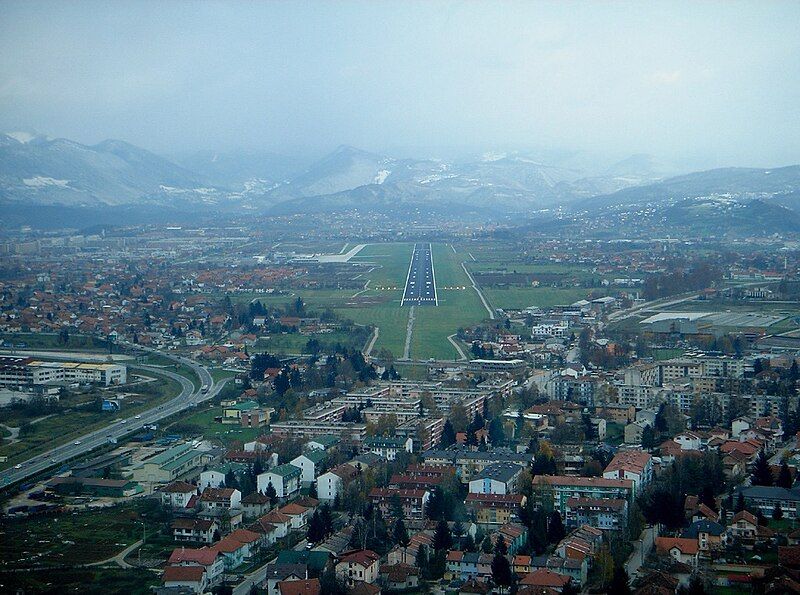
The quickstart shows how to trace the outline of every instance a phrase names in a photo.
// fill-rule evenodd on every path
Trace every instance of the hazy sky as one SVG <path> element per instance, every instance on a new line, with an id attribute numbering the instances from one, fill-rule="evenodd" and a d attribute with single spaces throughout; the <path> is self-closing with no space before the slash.
<path id="1" fill-rule="evenodd" d="M 379 1 L 281 2 L 11 2 L 0 2 L 0 130 L 25 128 L 90 143 L 116 137 L 162 153 L 198 149 L 265 148 L 284 152 L 319 151 L 344 143 L 374 150 L 412 151 L 448 147 L 478 150 L 520 146 L 574 148 L 616 155 L 646 151 L 673 160 L 693 159 L 713 164 L 776 165 L 800 162 L 800 2 L 496 2 Z"/>

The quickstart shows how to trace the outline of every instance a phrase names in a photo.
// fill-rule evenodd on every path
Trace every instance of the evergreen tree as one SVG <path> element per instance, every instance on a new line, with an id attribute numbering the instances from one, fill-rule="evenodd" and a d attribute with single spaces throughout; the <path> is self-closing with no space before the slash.
<path id="1" fill-rule="evenodd" d="M 496 555 L 505 556 L 508 552 L 508 548 L 502 535 L 498 535 L 498 536 L 495 542 L 494 552 Z"/>
<path id="2" fill-rule="evenodd" d="M 508 560 L 505 555 L 496 554 L 492 560 L 491 566 L 492 576 L 495 585 L 499 586 L 502 590 L 506 587 L 510 587 L 513 577 L 509 561 Z"/>
<path id="3" fill-rule="evenodd" d="M 759 453 L 754 466 L 752 477 L 752 485 L 761 486 L 773 486 L 773 476 L 764 450 L 762 449 Z"/>
<path id="4" fill-rule="evenodd" d="M 265 495 L 270 499 L 270 503 L 274 506 L 277 501 L 277 491 L 270 480 L 265 491 Z"/>
<path id="5" fill-rule="evenodd" d="M 623 566 L 619 565 L 615 567 L 613 577 L 608 589 L 608 594 L 619 595 L 630 595 L 631 591 L 628 580 L 628 576 Z"/>
<path id="6" fill-rule="evenodd" d="M 566 534 L 560 513 L 558 511 L 554 511 L 550 514 L 547 531 L 548 542 L 551 544 L 557 544 L 564 538 Z"/>
<path id="7" fill-rule="evenodd" d="M 455 431 L 452 424 L 448 418 L 444 425 L 440 442 L 440 447 L 445 448 L 456 443 L 456 436 Z"/>
<path id="8" fill-rule="evenodd" d="M 410 541 L 408 532 L 404 522 L 402 518 L 398 518 L 395 523 L 393 530 L 393 539 L 395 544 L 405 548 L 409 545 Z"/>
<path id="9" fill-rule="evenodd" d="M 450 531 L 446 521 L 440 520 L 437 524 L 434 535 L 433 545 L 436 550 L 448 550 L 452 544 L 452 539 Z"/>
<path id="10" fill-rule="evenodd" d="M 773 520 L 780 521 L 783 517 L 783 512 L 779 502 L 776 502 L 775 506 L 773 510 L 772 515 Z"/>
<path id="11" fill-rule="evenodd" d="M 778 487 L 782 487 L 788 489 L 792 488 L 792 478 L 791 473 L 786 461 L 783 461 L 780 470 L 776 484 Z"/>
<path id="12" fill-rule="evenodd" d="M 745 510 L 745 500 L 742 492 L 740 491 L 738 494 L 735 507 L 734 508 L 734 514 Z"/>

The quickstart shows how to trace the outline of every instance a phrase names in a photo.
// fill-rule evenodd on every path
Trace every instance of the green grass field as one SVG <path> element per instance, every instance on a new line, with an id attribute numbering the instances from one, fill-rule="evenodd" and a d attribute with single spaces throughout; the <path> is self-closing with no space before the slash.
<path id="1" fill-rule="evenodd" d="M 363 348 L 363 341 L 354 341 L 354 337 L 351 334 L 343 332 L 328 333 L 311 335 L 305 335 L 297 333 L 290 333 L 273 335 L 268 338 L 260 338 L 256 346 L 260 350 L 266 350 L 273 353 L 279 352 L 296 353 L 302 353 L 308 342 L 312 338 L 317 340 L 322 345 L 323 349 L 339 344 L 352 348 L 360 349 Z M 353 309 L 342 309 L 343 314 Z"/>
<path id="2" fill-rule="evenodd" d="M 265 428 L 246 428 L 236 425 L 217 422 L 214 418 L 222 415 L 222 407 L 198 408 L 197 412 L 187 416 L 182 416 L 173 423 L 163 428 L 165 434 L 170 433 L 170 428 L 178 424 L 183 425 L 196 426 L 207 439 L 217 439 L 227 445 L 234 441 L 248 442 L 269 431 Z"/>
<path id="3" fill-rule="evenodd" d="M 56 333 L 0 333 L 0 340 L 16 346 L 21 344 L 25 345 L 24 349 L 36 349 L 82 351 L 93 351 L 101 353 L 107 353 L 108 346 L 106 341 L 92 336 L 84 335 L 71 335 L 65 345 Z"/>
<path id="4" fill-rule="evenodd" d="M 490 288 L 484 288 L 483 292 L 494 307 L 506 309 L 523 309 L 530 306 L 547 307 L 558 305 L 567 305 L 586 298 L 591 290 L 587 288 L 519 287 L 511 287 L 506 289 Z"/>

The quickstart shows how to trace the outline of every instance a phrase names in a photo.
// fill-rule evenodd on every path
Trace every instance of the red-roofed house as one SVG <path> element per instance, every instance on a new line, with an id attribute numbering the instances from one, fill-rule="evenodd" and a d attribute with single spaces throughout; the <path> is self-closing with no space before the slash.
<path id="1" fill-rule="evenodd" d="M 336 566 L 336 574 L 351 585 L 356 581 L 361 581 L 372 583 L 377 580 L 379 572 L 379 564 L 380 556 L 372 550 L 361 549 L 342 553 Z"/>
<path id="2" fill-rule="evenodd" d="M 548 588 L 560 593 L 566 584 L 570 582 L 570 577 L 550 571 L 546 569 L 539 569 L 524 576 L 520 582 L 520 586 L 528 586 L 536 588 Z"/>
<path id="3" fill-rule="evenodd" d="M 167 566 L 164 570 L 162 577 L 162 583 L 164 587 L 182 587 L 190 589 L 193 593 L 203 593 L 208 585 L 208 581 L 205 568 L 201 566 Z"/>
<path id="4" fill-rule="evenodd" d="M 209 584 L 214 584 L 222 575 L 224 571 L 224 562 L 221 554 L 214 549 L 208 547 L 198 548 L 186 548 L 183 547 L 174 549 L 168 561 L 171 566 L 200 566 L 205 568 L 207 579 Z"/>
<path id="5" fill-rule="evenodd" d="M 669 555 L 677 561 L 688 565 L 696 568 L 698 557 L 699 548 L 697 539 L 684 538 L 662 537 L 656 537 L 656 548 L 658 553 Z"/>
<path id="6" fill-rule="evenodd" d="M 311 579 L 293 580 L 281 581 L 277 583 L 277 587 L 279 595 L 322 595 L 322 590 L 320 580 L 316 578 Z"/>
<path id="7" fill-rule="evenodd" d="M 186 508 L 192 496 L 197 493 L 197 487 L 184 481 L 175 481 L 161 489 L 161 497 L 162 505 L 178 509 Z"/>

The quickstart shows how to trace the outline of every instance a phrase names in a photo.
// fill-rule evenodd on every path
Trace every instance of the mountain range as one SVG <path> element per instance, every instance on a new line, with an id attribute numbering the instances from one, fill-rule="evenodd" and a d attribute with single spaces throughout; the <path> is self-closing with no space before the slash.
<path id="1" fill-rule="evenodd" d="M 540 217 L 554 225 L 596 226 L 640 221 L 642 225 L 677 224 L 693 229 L 711 214 L 730 222 L 729 226 L 749 230 L 760 224 L 765 231 L 800 232 L 800 165 L 772 169 L 726 168 L 687 174 L 648 155 L 634 155 L 611 165 L 590 167 L 573 158 L 551 158 L 522 152 L 485 154 L 459 159 L 412 158 L 383 155 L 344 145 L 317 160 L 310 161 L 268 152 L 199 152 L 166 158 L 120 140 L 107 140 L 93 146 L 26 132 L 0 134 L 0 205 L 18 215 L 42 206 L 100 210 L 117 208 L 199 212 L 251 212 L 275 214 L 353 210 L 393 213 L 447 213 L 487 219 Z"/>

